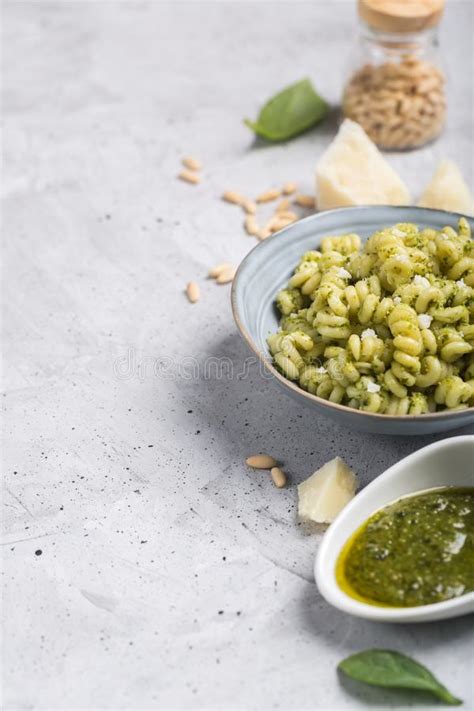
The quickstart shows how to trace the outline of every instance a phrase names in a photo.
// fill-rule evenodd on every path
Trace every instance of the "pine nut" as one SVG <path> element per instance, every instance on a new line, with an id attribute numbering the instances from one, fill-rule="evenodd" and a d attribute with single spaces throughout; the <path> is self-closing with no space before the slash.
<path id="1" fill-rule="evenodd" d="M 400 79 L 392 79 L 387 83 L 393 91 L 402 90 L 406 90 L 407 84 L 406 80 Z"/>
<path id="2" fill-rule="evenodd" d="M 238 205 L 242 205 L 242 204 L 245 199 L 242 195 L 237 192 L 230 190 L 223 192 L 222 199 L 227 202 Z"/>
<path id="3" fill-rule="evenodd" d="M 216 278 L 223 272 L 233 267 L 230 263 L 221 263 L 217 265 L 214 265 L 216 266 L 210 268 L 208 272 L 208 276 L 215 279 Z"/>
<path id="4" fill-rule="evenodd" d="M 201 162 L 197 159 L 192 157 L 184 157 L 182 160 L 182 164 L 187 168 L 193 171 L 198 171 L 200 170 L 202 166 Z"/>
<path id="5" fill-rule="evenodd" d="M 200 291 L 199 287 L 197 283 L 192 281 L 187 284 L 186 291 L 187 297 L 190 303 L 194 303 L 198 301 L 200 297 Z"/>
<path id="6" fill-rule="evenodd" d="M 247 233 L 251 236 L 258 236 L 260 229 L 254 216 L 249 214 L 244 221 L 244 226 Z"/>
<path id="7" fill-rule="evenodd" d="M 444 104 L 444 98 L 443 94 L 438 91 L 432 91 L 428 93 L 427 97 L 429 102 L 436 107 L 441 104 L 445 105 Z"/>
<path id="8" fill-rule="evenodd" d="M 286 219 L 290 221 L 296 221 L 300 218 L 299 217 L 296 213 L 290 210 L 286 210 L 284 211 L 280 211 L 277 213 L 278 217 L 282 219 Z"/>
<path id="9" fill-rule="evenodd" d="M 256 203 L 264 203 L 272 201 L 280 197 L 281 193 L 281 189 L 273 188 L 275 189 L 270 189 L 260 194 L 256 199 Z"/>
<path id="10" fill-rule="evenodd" d="M 298 187 L 296 183 L 292 182 L 288 182 L 283 185 L 282 191 L 284 195 L 290 195 L 297 191 L 297 187 Z"/>
<path id="11" fill-rule="evenodd" d="M 297 205 L 310 209 L 315 209 L 315 198 L 312 196 L 303 194 L 299 194 L 295 196 L 294 201 Z"/>
<path id="12" fill-rule="evenodd" d="M 277 223 L 274 224 L 271 229 L 272 233 L 278 232 L 294 222 L 294 220 L 292 219 L 283 219 Z"/>
<path id="13" fill-rule="evenodd" d="M 259 241 L 263 241 L 264 240 L 270 236 L 272 232 L 271 231 L 266 225 L 265 227 L 259 230 L 257 235 L 256 235 Z"/>
<path id="14" fill-rule="evenodd" d="M 245 212 L 250 215 L 255 215 L 257 211 L 257 207 L 256 203 L 252 200 L 248 199 L 245 198 L 242 202 L 241 204 Z"/>
<path id="15" fill-rule="evenodd" d="M 276 212 L 279 213 L 285 211 L 287 211 L 290 207 L 291 203 L 289 199 L 287 198 L 283 198 L 278 204 L 276 208 Z"/>
<path id="16" fill-rule="evenodd" d="M 249 456 L 246 460 L 246 464 L 252 468 L 257 469 L 271 469 L 275 467 L 277 463 L 275 459 L 269 455 L 263 454 Z"/>
<path id="17" fill-rule="evenodd" d="M 275 213 L 268 221 L 266 224 L 266 228 L 270 229 L 281 220 L 281 216 L 279 213 Z"/>
<path id="18" fill-rule="evenodd" d="M 184 170 L 179 173 L 178 178 L 189 183 L 194 184 L 200 183 L 201 178 L 200 177 L 200 176 L 195 173 L 188 170 Z"/>
<path id="19" fill-rule="evenodd" d="M 271 470 L 271 476 L 274 483 L 277 488 L 282 488 L 286 485 L 287 481 L 286 475 L 281 469 L 277 467 L 273 467 Z"/>
<path id="20" fill-rule="evenodd" d="M 295 220 L 285 218 L 278 214 L 268 222 L 266 226 L 268 230 L 272 233 L 276 232 L 282 229 L 293 222 Z"/>
<path id="21" fill-rule="evenodd" d="M 216 283 L 220 285 L 226 284 L 232 281 L 235 275 L 236 271 L 236 267 L 229 267 L 221 272 L 216 279 Z"/>
<path id="22" fill-rule="evenodd" d="M 418 84 L 417 90 L 419 94 L 426 94 L 430 92 L 439 88 L 440 83 L 437 77 L 431 77 L 425 79 Z"/>

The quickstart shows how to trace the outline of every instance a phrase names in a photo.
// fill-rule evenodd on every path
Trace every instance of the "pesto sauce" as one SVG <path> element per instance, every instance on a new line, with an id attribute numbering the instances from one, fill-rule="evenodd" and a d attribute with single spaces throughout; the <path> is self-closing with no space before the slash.
<path id="1" fill-rule="evenodd" d="M 343 547 L 336 566 L 336 578 L 341 589 L 354 598 L 376 605 L 404 607 L 431 604 L 454 598 L 474 590 L 474 487 L 462 488 L 449 487 L 429 491 L 400 499 L 372 515 L 353 535 Z"/>

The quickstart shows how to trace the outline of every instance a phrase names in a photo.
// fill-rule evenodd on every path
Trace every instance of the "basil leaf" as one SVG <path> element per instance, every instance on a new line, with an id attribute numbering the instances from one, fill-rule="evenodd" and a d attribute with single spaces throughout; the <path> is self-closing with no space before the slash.
<path id="1" fill-rule="evenodd" d="M 264 105 L 255 123 L 245 118 L 244 123 L 248 126 L 258 135 L 270 141 L 282 141 L 295 136 L 307 130 L 322 120 L 328 114 L 328 105 L 315 91 L 309 79 L 304 79 L 280 91 Z"/>
<path id="2" fill-rule="evenodd" d="M 434 677 L 428 669 L 409 657 L 395 651 L 374 649 L 364 651 L 350 656 L 341 662 L 338 667 L 342 672 L 353 679 L 375 686 L 423 690 L 431 693 L 449 705 L 459 705 L 463 703 L 460 699 L 456 698 Z"/>

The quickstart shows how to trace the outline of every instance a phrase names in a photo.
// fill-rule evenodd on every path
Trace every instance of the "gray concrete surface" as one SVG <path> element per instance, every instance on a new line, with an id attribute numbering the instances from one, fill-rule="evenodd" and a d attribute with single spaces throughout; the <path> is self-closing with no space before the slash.
<path id="1" fill-rule="evenodd" d="M 347 653 L 373 646 L 400 649 L 421 659 L 472 708 L 472 638 L 467 619 L 422 626 L 384 626 L 350 618 L 327 606 L 314 585 L 311 568 L 323 530 L 308 531 L 296 523 L 294 485 L 335 454 L 346 458 L 365 484 L 389 465 L 435 438 L 391 439 L 349 433 L 297 406 L 244 362 L 249 355 L 230 317 L 229 290 L 204 280 L 209 265 L 226 258 L 237 263 L 255 243 L 242 232 L 240 211 L 218 200 L 223 189 L 231 187 L 253 194 L 284 180 L 297 180 L 305 192 L 311 189 L 314 164 L 335 131 L 334 121 L 284 146 L 255 147 L 241 118 L 254 115 L 262 101 L 285 84 L 308 74 L 328 100 L 337 101 L 355 18 L 352 2 L 21 2 L 5 3 L 3 19 L 4 219 L 4 331 L 5 419 L 3 548 L 4 598 L 4 709 L 319 709 L 404 708 L 413 704 L 411 697 L 341 684 L 334 669 Z M 472 3 L 450 2 L 442 35 L 451 82 L 450 121 L 443 139 L 421 151 L 389 157 L 418 195 L 441 157 L 453 157 L 473 184 Z M 283 492 L 273 489 L 265 475 L 246 470 L 244 456 L 262 449 L 282 459 L 293 484 Z M 181 155 L 190 153 L 204 160 L 203 184 L 195 188 L 175 180 Z M 203 299 L 192 307 L 182 292 L 188 279 L 200 280 Z M 226 358 L 227 371 L 217 372 L 213 358 Z"/>

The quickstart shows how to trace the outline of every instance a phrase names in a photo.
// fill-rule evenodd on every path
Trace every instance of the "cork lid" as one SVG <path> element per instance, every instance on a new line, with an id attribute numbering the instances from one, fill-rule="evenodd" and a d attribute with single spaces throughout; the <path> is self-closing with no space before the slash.
<path id="1" fill-rule="evenodd" d="M 399 33 L 417 32 L 438 25 L 444 9 L 444 0 L 358 0 L 358 8 L 360 17 L 372 28 L 381 31 Z"/>

